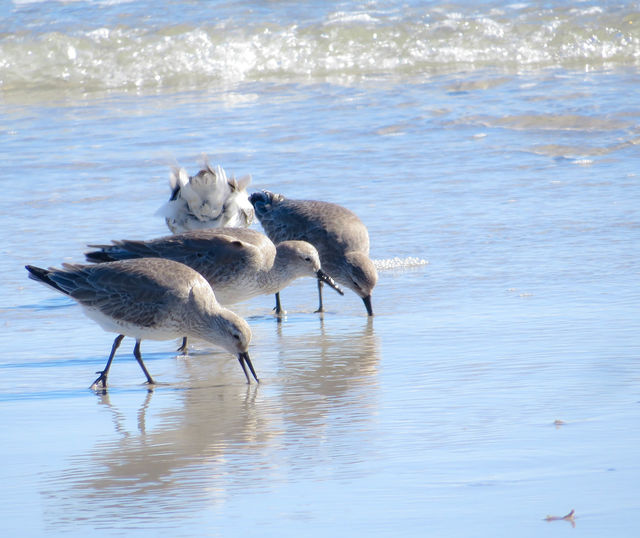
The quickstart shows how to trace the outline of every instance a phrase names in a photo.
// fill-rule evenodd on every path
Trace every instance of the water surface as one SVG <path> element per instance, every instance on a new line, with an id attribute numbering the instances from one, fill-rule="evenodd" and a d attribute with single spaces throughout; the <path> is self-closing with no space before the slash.
<path id="1" fill-rule="evenodd" d="M 4 165 L 1 183 L 0 423 L 3 427 L 0 515 L 7 535 L 146 535 L 163 531 L 175 536 L 327 535 L 494 536 L 587 535 L 637 536 L 639 528 L 639 298 L 640 191 L 638 181 L 640 23 L 635 5 L 470 3 L 273 3 L 13 2 L 3 20 L 0 42 L 0 154 Z M 327 313 L 317 316 L 315 283 L 300 280 L 281 294 L 289 316 L 280 324 L 272 316 L 273 297 L 259 297 L 234 308 L 252 325 L 251 355 L 262 384 L 248 387 L 234 357 L 196 341 L 189 357 L 176 357 L 177 342 L 142 342 L 144 360 L 159 385 L 149 392 L 126 339 L 114 363 L 107 395 L 87 389 L 105 362 L 113 338 L 83 316 L 76 304 L 27 279 L 24 264 L 49 265 L 81 261 L 86 245 L 121 238 L 149 238 L 169 233 L 156 211 L 168 198 L 168 165 L 178 162 L 193 173 L 203 151 L 232 174 L 253 174 L 252 190 L 265 188 L 288 196 L 336 201 L 357 212 L 370 229 L 372 254 L 381 268 L 370 320 L 356 295 L 325 292 Z M 561 516 L 576 510 L 576 522 L 543 520 L 548 515 Z"/>

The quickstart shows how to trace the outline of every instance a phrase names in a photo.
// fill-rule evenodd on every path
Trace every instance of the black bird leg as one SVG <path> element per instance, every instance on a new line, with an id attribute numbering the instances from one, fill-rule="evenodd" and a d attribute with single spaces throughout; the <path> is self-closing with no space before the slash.
<path id="1" fill-rule="evenodd" d="M 106 388 L 107 384 L 107 378 L 110 367 L 116 351 L 124 337 L 124 335 L 120 334 L 115 339 L 112 346 L 111 352 L 105 367 L 103 371 L 95 372 L 101 375 L 94 381 L 90 387 L 91 389 L 97 388 L 99 384 L 102 384 L 102 388 Z"/>
<path id="2" fill-rule="evenodd" d="M 181 354 L 187 355 L 188 353 L 187 336 L 183 337 L 182 343 L 178 349 L 177 350 L 177 351 L 183 353 Z"/>
<path id="3" fill-rule="evenodd" d="M 134 355 L 138 363 L 142 369 L 147 379 L 147 384 L 155 384 L 154 380 L 153 380 L 143 362 L 140 351 L 140 346 L 141 340 L 137 339 L 136 344 L 134 348 Z"/>
<path id="4" fill-rule="evenodd" d="M 274 309 L 277 316 L 286 315 L 286 311 L 284 311 L 281 305 L 280 297 L 279 292 L 276 292 L 275 297 L 276 301 L 276 305 Z"/>

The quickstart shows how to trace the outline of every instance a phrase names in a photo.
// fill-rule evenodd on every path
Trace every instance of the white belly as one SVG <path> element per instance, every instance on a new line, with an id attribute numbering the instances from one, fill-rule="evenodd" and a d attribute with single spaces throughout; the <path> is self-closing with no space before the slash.
<path id="1" fill-rule="evenodd" d="M 118 320 L 104 314 L 98 309 L 82 306 L 84 312 L 88 317 L 96 322 L 106 331 L 121 334 L 138 339 L 165 340 L 169 340 L 179 338 L 185 336 L 184 331 L 180 329 L 179 324 L 170 320 L 162 326 L 150 327 L 145 327 L 121 320 Z"/>

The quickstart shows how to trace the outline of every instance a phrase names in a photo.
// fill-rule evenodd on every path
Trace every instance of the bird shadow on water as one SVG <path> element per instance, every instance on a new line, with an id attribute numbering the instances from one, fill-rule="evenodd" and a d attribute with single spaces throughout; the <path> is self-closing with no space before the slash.
<path id="1" fill-rule="evenodd" d="M 77 304 L 72 300 L 65 297 L 56 297 L 54 298 L 43 299 L 33 304 L 23 304 L 12 307 L 4 307 L 3 310 L 28 311 L 33 311 L 37 312 L 44 311 L 49 311 L 64 308 L 74 307 Z"/>

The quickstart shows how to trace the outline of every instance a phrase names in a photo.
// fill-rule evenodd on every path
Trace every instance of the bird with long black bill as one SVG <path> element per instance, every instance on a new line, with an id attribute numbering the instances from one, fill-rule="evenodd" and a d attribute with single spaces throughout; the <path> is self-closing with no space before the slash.
<path id="1" fill-rule="evenodd" d="M 355 213 L 337 204 L 322 201 L 289 199 L 282 195 L 266 191 L 250 194 L 249 199 L 266 234 L 275 243 L 290 240 L 300 240 L 309 242 L 316 248 L 324 271 L 339 283 L 355 292 L 362 300 L 369 316 L 373 315 L 371 295 L 378 278 L 376 267 L 369 257 L 369 235 L 366 227 Z M 319 312 L 324 310 L 322 296 L 322 282 L 318 282 Z M 275 302 L 280 305 L 279 293 Z"/>
<path id="2" fill-rule="evenodd" d="M 252 332 L 245 320 L 219 304 L 210 285 L 199 273 L 183 264 L 170 260 L 155 258 L 142 258 L 94 265 L 63 264 L 62 269 L 54 268 L 44 269 L 30 265 L 26 266 L 30 278 L 70 297 L 78 302 L 87 316 L 95 321 L 106 331 L 117 333 L 106 365 L 90 388 L 106 387 L 110 367 L 117 349 L 125 336 L 135 337 L 134 355 L 149 384 L 155 384 L 142 359 L 139 345 L 143 339 L 166 340 L 186 336 L 198 338 L 219 346 L 237 356 L 248 383 L 250 382 L 247 366 L 254 379 L 258 381 L 248 350 Z"/>

